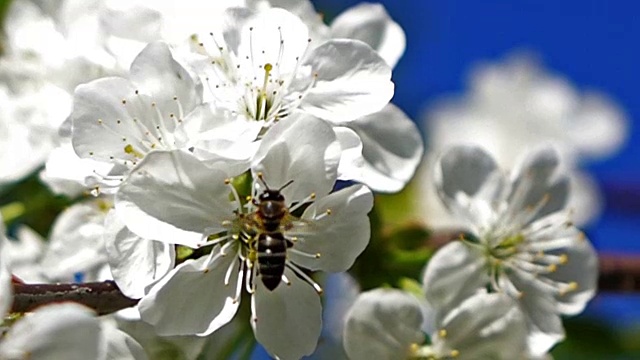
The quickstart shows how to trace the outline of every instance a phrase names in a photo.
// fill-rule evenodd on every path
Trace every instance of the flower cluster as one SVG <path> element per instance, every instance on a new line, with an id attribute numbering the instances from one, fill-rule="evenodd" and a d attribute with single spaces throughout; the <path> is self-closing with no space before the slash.
<path id="1" fill-rule="evenodd" d="M 355 359 L 538 359 L 565 337 L 560 316 L 580 313 L 596 292 L 597 253 L 570 219 L 569 198 L 572 175 L 561 157 L 589 152 L 581 142 L 560 154 L 548 146 L 529 153 L 507 176 L 487 151 L 467 144 L 444 150 L 437 143 L 445 136 L 434 135 L 429 181 L 460 228 L 460 238 L 449 242 L 431 256 L 421 276 L 394 262 L 401 256 L 389 256 L 394 283 L 376 282 L 403 288 L 360 291 L 355 280 L 341 283 L 344 289 L 326 297 L 333 278 L 323 273 L 366 272 L 377 265 L 361 266 L 373 256 L 379 265 L 395 250 L 375 208 L 374 193 L 398 193 L 411 181 L 425 149 L 417 126 L 391 100 L 394 94 L 392 71 L 405 49 L 405 33 L 380 4 L 363 4 L 350 8 L 327 25 L 308 1 L 250 0 L 194 1 L 178 6 L 178 1 L 61 1 L 58 7 L 30 0 L 15 0 L 8 11 L 7 50 L 0 61 L 0 190 L 41 167 L 40 178 L 54 192 L 72 199 L 52 224 L 47 241 L 26 227 L 12 226 L 10 241 L 0 232 L 0 313 L 11 310 L 12 281 L 45 283 L 114 281 L 122 293 L 138 304 L 111 317 L 96 318 L 91 311 L 77 304 L 58 304 L 39 308 L 17 321 L 7 316 L 7 331 L 0 340 L 0 358 L 156 358 L 151 344 L 171 342 L 187 358 L 232 356 L 240 345 L 253 349 L 254 338 L 272 357 L 295 360 L 319 352 Z M 495 92 L 513 94 L 505 79 L 495 74 L 470 112 L 482 117 Z M 565 120 L 565 111 L 583 119 L 593 113 L 580 107 L 546 109 L 538 110 Z M 565 89 L 551 80 L 530 80 L 534 87 Z M 612 133 L 598 148 L 610 149 L 621 135 Z M 427 259 L 400 249 L 420 269 Z M 129 329 L 131 336 L 119 330 L 125 323 L 144 330 Z"/>

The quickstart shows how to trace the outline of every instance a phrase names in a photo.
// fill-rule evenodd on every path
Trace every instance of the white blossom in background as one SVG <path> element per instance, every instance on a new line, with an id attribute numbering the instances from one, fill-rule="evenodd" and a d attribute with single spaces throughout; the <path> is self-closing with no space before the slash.
<path id="1" fill-rule="evenodd" d="M 571 171 L 573 193 L 568 204 L 575 210 L 574 221 L 579 224 L 583 224 L 597 217 L 600 212 L 602 199 L 595 181 L 589 175 L 577 169 L 585 162 L 610 156 L 620 149 L 627 137 L 628 122 L 624 113 L 616 103 L 603 94 L 591 91 L 581 92 L 562 76 L 548 71 L 532 58 L 521 54 L 507 57 L 504 61 L 480 65 L 472 72 L 468 88 L 463 96 L 443 101 L 430 108 L 424 119 L 428 148 L 428 166 L 424 166 L 424 171 L 429 171 L 434 163 L 436 155 L 451 145 L 471 143 L 482 147 L 491 154 L 502 167 L 512 168 L 521 149 L 550 144 L 559 149 L 561 157 Z M 422 190 L 426 198 L 424 211 L 434 218 L 434 224 L 445 223 L 448 219 L 431 190 L 433 186 L 429 185 Z M 423 173 L 422 180 L 426 185 L 431 176 Z"/>
<path id="2" fill-rule="evenodd" d="M 432 359 L 436 360 L 453 359 L 465 360 L 486 359 L 499 359 L 510 360 L 520 358 L 524 350 L 526 331 L 522 313 L 511 298 L 502 294 L 494 294 L 480 293 L 470 297 L 448 311 L 444 316 L 434 317 L 435 321 L 427 332 L 430 339 L 430 345 L 424 345 L 423 319 L 425 312 L 428 316 L 430 312 L 414 295 L 395 289 L 376 289 L 361 293 L 346 317 L 344 332 L 344 345 L 350 360 L 365 360 Z"/>
<path id="3" fill-rule="evenodd" d="M 81 360 L 90 359 L 105 360 L 109 359 L 136 360 L 148 359 L 141 346 L 127 334 L 105 324 L 95 316 L 95 312 L 84 306 L 73 303 L 60 303 L 40 307 L 31 313 L 26 314 L 14 323 L 5 328 L 7 324 L 3 324 L 3 334 L 0 340 L 0 359 L 31 359 L 35 360 L 56 359 Z M 13 246 L 6 238 L 2 219 L 0 216 L 0 314 L 4 317 L 8 312 L 11 306 L 13 293 L 11 282 L 11 268 L 14 262 L 9 257 L 8 248 Z"/>
<path id="4" fill-rule="evenodd" d="M 49 153 L 57 145 L 57 129 L 68 114 L 71 108 L 71 99 L 64 91 L 52 85 L 43 85 L 32 91 L 22 91 L 16 94 L 8 84 L 2 83 L 0 89 L 0 185 L 11 183 L 19 180 L 32 172 L 42 165 Z"/>
<path id="5" fill-rule="evenodd" d="M 39 262 L 46 247 L 46 244 L 40 235 L 30 228 L 23 225 L 18 227 L 15 233 L 15 238 L 11 238 L 0 251 L 4 253 L 5 258 L 10 262 L 12 274 L 22 281 L 29 283 L 35 283 L 46 282 L 46 279 L 39 266 Z"/>
<path id="6" fill-rule="evenodd" d="M 320 287 L 299 268 L 337 272 L 347 270 L 368 244 L 370 228 L 367 214 L 372 206 L 372 194 L 365 186 L 357 185 L 329 194 L 336 179 L 340 153 L 339 144 L 330 126 L 315 118 L 301 115 L 282 120 L 266 134 L 252 162 L 254 200 L 265 190 L 261 176 L 271 189 L 281 188 L 289 214 L 302 205 L 308 205 L 300 217 L 284 220 L 280 230 L 294 245 L 286 250 L 287 258 L 282 282 L 272 291 L 267 289 L 258 274 L 255 249 L 256 235 L 246 233 L 256 231 L 245 219 L 257 211 L 252 203 L 242 206 L 239 198 L 231 202 L 228 197 L 236 192 L 230 186 L 224 164 L 209 168 L 185 151 L 153 152 L 146 157 L 123 184 L 116 198 L 116 213 L 130 230 L 144 237 L 192 247 L 212 246 L 210 255 L 182 263 L 152 287 L 139 304 L 142 319 L 154 325 L 160 335 L 194 334 L 205 335 L 214 332 L 233 318 L 238 308 L 242 287 L 251 294 L 252 317 L 250 321 L 257 340 L 271 353 L 283 359 L 296 359 L 314 351 L 321 329 Z"/>
<path id="7" fill-rule="evenodd" d="M 101 24 L 105 33 L 104 46 L 117 60 L 124 67 L 128 67 L 137 54 L 150 42 L 163 41 L 175 47 L 188 47 L 193 43 L 192 36 L 200 32 L 208 32 L 211 26 L 221 21 L 224 12 L 227 8 L 243 5 L 243 0 L 221 0 L 217 1 L 197 0 L 112 0 L 106 2 L 100 16 Z"/>
<path id="8" fill-rule="evenodd" d="M 101 2 L 68 0 L 56 2 L 55 6 L 41 1 L 17 0 L 11 2 L 4 24 L 4 30 L 3 55 L 0 59 L 0 79 L 3 83 L 0 98 L 0 133 L 3 138 L 1 154 L 12 154 L 0 156 L 0 183 L 17 181 L 42 165 L 50 152 L 58 145 L 58 128 L 71 112 L 72 94 L 76 85 L 99 77 L 118 72 L 110 55 L 101 49 L 97 14 Z"/>
<path id="9" fill-rule="evenodd" d="M 528 349 L 531 356 L 540 356 L 547 353 L 552 346 L 565 337 L 560 315 L 574 315 L 580 313 L 596 291 L 598 268 L 596 252 L 583 233 L 574 226 L 565 208 L 569 193 L 569 179 L 556 151 L 550 148 L 542 148 L 528 153 L 509 176 L 502 172 L 493 158 L 483 148 L 472 146 L 458 146 L 446 151 L 439 160 L 435 169 L 437 189 L 442 201 L 452 214 L 467 223 L 464 229 L 471 235 L 460 241 L 452 242 L 439 250 L 430 261 L 426 269 L 424 281 L 427 300 L 439 311 L 453 307 L 463 299 L 481 289 L 504 293 L 515 299 L 525 315 L 528 328 Z"/>

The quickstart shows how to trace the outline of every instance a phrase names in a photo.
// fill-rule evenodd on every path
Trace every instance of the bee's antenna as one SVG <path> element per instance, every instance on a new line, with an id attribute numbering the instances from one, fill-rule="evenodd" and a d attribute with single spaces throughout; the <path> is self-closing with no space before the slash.
<path id="1" fill-rule="evenodd" d="M 289 181 L 278 189 L 278 191 L 281 191 L 287 187 L 295 181 L 293 179 Z"/>

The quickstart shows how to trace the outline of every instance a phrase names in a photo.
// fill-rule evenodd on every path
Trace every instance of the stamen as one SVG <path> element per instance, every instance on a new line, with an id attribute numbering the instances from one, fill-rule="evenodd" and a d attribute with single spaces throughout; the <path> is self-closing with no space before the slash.
<path id="1" fill-rule="evenodd" d="M 287 286 L 291 286 L 291 283 L 287 277 L 283 274 L 281 278 L 281 279 Z"/>
<path id="2" fill-rule="evenodd" d="M 294 248 L 289 248 L 291 249 L 287 250 L 288 252 L 293 253 L 300 256 L 313 259 L 317 259 L 321 258 L 321 253 L 310 254 L 310 253 L 303 252 Z M 294 241 L 290 239 L 292 242 Z"/>
<path id="3" fill-rule="evenodd" d="M 316 195 L 315 193 L 312 193 L 304 199 L 294 205 L 289 208 L 289 211 L 290 213 L 295 211 L 305 204 L 315 201 Z"/>
<path id="4" fill-rule="evenodd" d="M 230 278 L 233 270 L 236 264 L 238 257 L 234 257 L 225 274 L 224 285 L 227 286 L 229 285 Z"/>
<path id="5" fill-rule="evenodd" d="M 286 266 L 295 272 L 295 274 L 302 278 L 305 282 L 309 283 L 316 291 L 320 296 L 323 292 L 323 289 L 312 279 L 303 271 L 294 264 L 287 261 Z"/>
<path id="6" fill-rule="evenodd" d="M 318 214 L 315 218 L 317 221 L 322 219 L 332 214 L 332 213 L 331 209 L 326 209 L 324 212 L 319 215 Z"/>
<path id="7" fill-rule="evenodd" d="M 232 301 L 235 305 L 239 300 L 240 302 L 241 291 L 243 283 L 243 276 L 245 276 L 243 269 L 242 262 L 239 263 L 238 274 L 238 278 L 236 284 L 236 290 L 235 295 Z"/>
<path id="8" fill-rule="evenodd" d="M 227 240 L 231 238 L 231 236 L 232 235 L 228 234 L 227 235 L 217 238 L 200 243 L 196 245 L 198 248 L 207 246 L 211 246 L 216 245 Z"/>
<path id="9" fill-rule="evenodd" d="M 241 214 L 242 212 L 242 204 L 239 195 L 237 191 L 231 182 L 231 179 L 225 179 L 225 184 L 229 186 L 232 194 L 233 194 L 234 199 L 236 206 L 236 207 Z"/>

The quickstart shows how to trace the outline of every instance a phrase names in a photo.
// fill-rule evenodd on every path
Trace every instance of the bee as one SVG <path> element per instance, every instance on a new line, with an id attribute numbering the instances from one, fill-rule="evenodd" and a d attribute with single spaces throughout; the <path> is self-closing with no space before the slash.
<path id="1" fill-rule="evenodd" d="M 252 244 L 252 249 L 256 254 L 258 266 L 258 272 L 265 287 L 271 291 L 277 288 L 282 278 L 286 264 L 287 249 L 293 247 L 293 242 L 285 237 L 283 232 L 293 226 L 292 218 L 281 191 L 293 182 L 293 179 L 277 190 L 269 188 L 260 174 L 258 177 L 266 188 L 257 198 L 251 199 L 257 210 L 248 217 L 256 239 Z"/>

